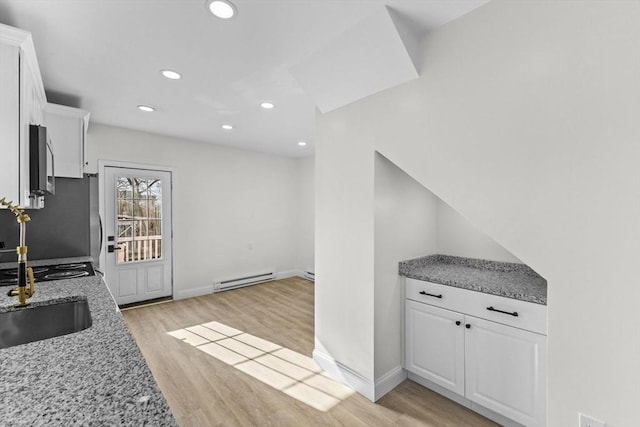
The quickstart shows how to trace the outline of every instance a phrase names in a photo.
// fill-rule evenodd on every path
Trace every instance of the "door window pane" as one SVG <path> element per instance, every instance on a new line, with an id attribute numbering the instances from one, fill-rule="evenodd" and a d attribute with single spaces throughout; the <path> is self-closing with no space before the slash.
<path id="1" fill-rule="evenodd" d="M 118 224 L 118 238 L 121 239 L 119 238 L 133 237 L 133 231 L 132 233 L 133 226 L 133 222 L 131 221 L 119 221 Z"/>
<path id="2" fill-rule="evenodd" d="M 116 177 L 117 235 L 115 245 L 120 248 L 117 255 L 117 264 L 160 259 L 162 258 L 162 232 L 161 228 L 162 208 L 162 183 L 160 179 L 154 179 L 130 177 Z"/>
<path id="3" fill-rule="evenodd" d="M 118 177 L 116 182 L 117 192 L 117 197 L 121 199 L 124 199 L 131 198 L 132 190 L 131 186 L 127 178 L 119 177 Z"/>

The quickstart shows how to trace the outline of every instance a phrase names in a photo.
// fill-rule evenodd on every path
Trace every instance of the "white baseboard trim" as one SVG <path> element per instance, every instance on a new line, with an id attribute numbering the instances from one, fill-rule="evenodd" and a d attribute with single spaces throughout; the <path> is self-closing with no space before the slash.
<path id="1" fill-rule="evenodd" d="M 296 270 L 291 270 L 280 272 L 278 272 L 274 273 L 277 281 L 277 279 L 283 279 L 291 277 L 300 277 L 309 280 L 305 275 L 305 270 L 294 269 Z"/>
<path id="2" fill-rule="evenodd" d="M 520 424 L 508 418 L 489 409 L 475 403 L 463 396 L 459 395 L 413 373 L 409 372 L 407 378 L 445 397 L 481 415 L 505 427 L 525 427 Z"/>
<path id="3" fill-rule="evenodd" d="M 313 350 L 313 359 L 325 372 L 338 381 L 346 384 L 352 388 L 357 392 L 361 394 L 371 401 L 375 401 L 375 388 L 373 383 L 358 373 L 343 365 L 339 362 L 327 355 L 316 349 Z"/>
<path id="4" fill-rule="evenodd" d="M 401 383 L 407 378 L 407 371 L 402 368 L 401 366 L 397 366 L 388 372 L 378 379 L 375 383 L 375 402 L 381 398 L 396 387 Z"/>
<path id="5" fill-rule="evenodd" d="M 407 372 L 400 366 L 395 367 L 384 375 L 374 383 L 361 375 L 320 351 L 316 349 L 313 352 L 313 359 L 320 367 L 332 377 L 337 380 L 348 385 L 371 401 L 374 402 L 381 398 L 407 378 Z"/>
<path id="6" fill-rule="evenodd" d="M 205 295 L 213 293 L 215 289 L 213 284 L 193 289 L 183 290 L 178 290 L 174 292 L 173 297 L 174 300 L 178 300 L 183 299 Z M 288 278 L 291 277 L 304 277 L 304 271 L 300 270 L 288 270 L 286 271 L 278 272 L 274 273 L 275 280 Z M 263 283 L 269 283 L 268 282 L 261 282 Z M 251 284 L 247 285 L 250 286 Z"/>
<path id="7" fill-rule="evenodd" d="M 213 293 L 214 289 L 213 284 L 197 288 L 184 290 L 176 290 L 173 295 L 173 300 L 177 300 L 206 295 Z"/>
<path id="8" fill-rule="evenodd" d="M 274 274 L 276 280 L 281 279 L 283 279 L 293 277 L 302 276 L 303 272 L 300 270 L 289 270 L 287 271 L 277 272 Z"/>

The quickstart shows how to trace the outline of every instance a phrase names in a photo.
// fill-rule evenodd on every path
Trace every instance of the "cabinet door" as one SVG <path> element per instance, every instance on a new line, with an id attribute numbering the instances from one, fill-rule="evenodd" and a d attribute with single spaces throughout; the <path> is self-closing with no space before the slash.
<path id="1" fill-rule="evenodd" d="M 0 197 L 4 197 L 23 207 L 30 208 L 38 207 L 42 198 L 30 197 L 29 166 L 29 124 L 41 124 L 42 116 L 41 110 L 46 100 L 45 94 L 30 33 L 7 25 L 0 24 Z"/>
<path id="2" fill-rule="evenodd" d="M 464 390 L 464 316 L 458 313 L 414 301 L 406 300 L 406 339 L 405 368 L 410 371 L 445 388 L 462 395 Z"/>
<path id="3" fill-rule="evenodd" d="M 84 144 L 85 124 L 88 119 L 88 112 L 80 109 L 53 104 L 48 104 L 45 108 L 45 124 L 47 127 L 48 135 L 51 139 L 54 151 L 55 159 L 55 175 L 58 177 L 83 178 L 84 162 Z"/>
<path id="4" fill-rule="evenodd" d="M 466 315 L 465 341 L 466 397 L 479 404 L 526 426 L 545 426 L 545 413 L 546 337 L 538 334 L 472 317 Z"/>
<path id="5" fill-rule="evenodd" d="M 19 89 L 19 47 L 0 42 L 0 198 L 4 197 L 17 204 L 21 203 L 20 194 L 20 162 Z"/>

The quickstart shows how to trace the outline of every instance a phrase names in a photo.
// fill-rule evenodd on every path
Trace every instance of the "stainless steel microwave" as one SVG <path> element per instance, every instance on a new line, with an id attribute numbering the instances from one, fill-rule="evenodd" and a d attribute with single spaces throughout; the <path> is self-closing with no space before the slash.
<path id="1" fill-rule="evenodd" d="M 30 168 L 29 173 L 31 194 L 37 196 L 43 196 L 47 194 L 55 195 L 54 153 L 51 144 L 47 136 L 47 131 L 46 127 L 35 125 L 29 125 L 29 162 Z"/>

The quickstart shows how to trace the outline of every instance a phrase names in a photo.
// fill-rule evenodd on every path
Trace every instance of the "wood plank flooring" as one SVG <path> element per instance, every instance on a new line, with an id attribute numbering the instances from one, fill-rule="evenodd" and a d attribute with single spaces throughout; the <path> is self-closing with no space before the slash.
<path id="1" fill-rule="evenodd" d="M 183 342 L 165 333 L 211 321 L 217 321 L 310 357 L 314 344 L 314 330 L 313 283 L 301 278 L 290 278 L 210 295 L 132 309 L 123 311 L 125 320 L 147 362 L 180 426 L 386 426 L 481 427 L 498 425 L 483 417 L 408 380 L 374 404 L 356 392 L 326 412 L 319 411 L 283 393 Z"/>

